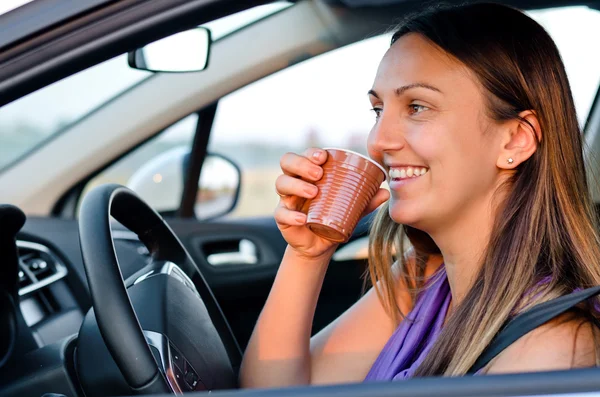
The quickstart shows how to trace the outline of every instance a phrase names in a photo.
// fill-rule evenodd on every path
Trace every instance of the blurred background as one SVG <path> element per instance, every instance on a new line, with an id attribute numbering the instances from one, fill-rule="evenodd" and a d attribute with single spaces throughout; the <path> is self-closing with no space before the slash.
<path id="1" fill-rule="evenodd" d="M 234 161 L 242 171 L 241 194 L 237 207 L 228 217 L 264 216 L 272 213 L 278 200 L 274 190 L 274 181 L 279 173 L 279 158 L 287 151 L 302 152 L 308 147 L 341 147 L 365 153 L 367 136 L 374 121 L 367 96 L 381 58 L 388 47 L 391 34 L 377 36 L 303 62 L 228 95 L 220 100 L 210 139 L 209 151 L 224 155 Z M 105 62 L 29 95 L 0 109 L 0 172 L 90 113 L 144 79 L 151 78 L 153 73 L 131 69 L 124 55 Z M 529 13 L 549 31 L 559 47 L 569 75 L 580 121 L 583 126 L 600 81 L 600 55 L 592 38 L 600 36 L 600 12 L 583 7 L 572 7 L 568 9 L 535 11 Z M 190 148 L 195 131 L 197 116 L 192 114 L 163 131 L 156 137 L 101 171 L 87 186 L 86 191 L 100 183 L 113 182 L 128 185 L 137 170 L 162 154 L 178 148 Z M 256 20 L 290 6 L 288 2 L 283 1 L 253 9 L 207 24 L 215 40 Z M 152 194 L 174 194 L 158 170 L 152 178 L 159 188 Z M 24 3 L 20 1 L 3 0 L 0 4 L 0 13 Z M 204 176 L 206 184 L 220 175 L 218 169 Z M 201 191 L 197 200 L 205 200 L 209 197 Z M 135 117 L 134 113 L 123 117 Z"/>

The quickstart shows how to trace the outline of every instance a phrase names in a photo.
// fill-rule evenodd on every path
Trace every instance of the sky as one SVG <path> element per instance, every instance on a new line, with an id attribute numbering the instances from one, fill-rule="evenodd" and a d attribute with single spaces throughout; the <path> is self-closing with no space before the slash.
<path id="1" fill-rule="evenodd" d="M 366 135 L 374 121 L 366 93 L 370 89 L 379 61 L 389 45 L 389 36 L 381 36 L 354 44 L 307 61 L 241 89 L 225 98 L 220 103 L 211 140 L 218 142 L 239 142 L 243 141 L 302 145 L 309 131 L 318 131 L 326 145 L 344 145 L 350 135 Z M 120 91 L 151 73 L 129 69 L 125 57 L 121 56 L 57 83 L 0 109 L 0 126 L 23 120 L 51 130 L 58 122 L 74 120 Z M 565 63 L 582 124 L 591 105 L 600 80 L 600 51 L 596 45 L 600 32 L 600 12 L 583 7 L 572 7 L 568 9 L 537 11 L 530 14 L 548 30 L 557 44 Z M 163 139 L 174 139 L 190 133 L 189 127 L 184 124 Z M 17 5 L 26 1 L 1 0 L 0 12 L 10 5 Z M 215 32 L 223 27 L 214 26 Z"/>

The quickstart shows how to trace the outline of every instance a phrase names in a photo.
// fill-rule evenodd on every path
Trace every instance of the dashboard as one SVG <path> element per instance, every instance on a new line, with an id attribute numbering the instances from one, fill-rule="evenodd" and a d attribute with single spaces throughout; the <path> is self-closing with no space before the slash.
<path id="1" fill-rule="evenodd" d="M 76 220 L 66 220 L 47 218 L 30 218 L 17 237 L 17 243 L 19 258 L 19 287 L 20 307 L 24 320 L 31 331 L 38 347 L 46 346 L 78 333 L 86 312 L 90 309 L 91 305 L 87 289 L 87 282 L 79 248 L 78 225 Z M 131 275 L 144 266 L 150 259 L 148 250 L 137 238 L 135 234 L 125 230 L 113 230 L 115 246 L 124 277 Z"/>
<path id="2" fill-rule="evenodd" d="M 23 240 L 17 240 L 17 244 L 19 256 L 19 287 L 20 307 L 24 320 L 31 330 L 38 347 L 54 343 L 71 334 L 76 333 L 83 319 L 82 311 L 71 293 L 64 279 L 69 273 L 68 268 L 55 252 L 45 245 Z"/>
<path id="3" fill-rule="evenodd" d="M 79 385 L 74 359 L 77 339 L 91 304 L 79 242 L 79 228 L 77 220 L 36 217 L 29 217 L 16 237 L 18 261 L 18 296 L 20 312 L 16 317 L 16 329 L 10 329 L 11 316 L 6 313 L 17 310 L 4 307 L 2 315 L 2 341 L 13 341 L 12 349 L 2 345 L 0 361 L 0 396 L 42 395 L 50 391 L 67 395 L 84 395 Z M 116 223 L 113 228 L 114 246 L 124 279 L 128 278 L 151 261 L 149 252 L 133 233 Z M 6 265 L 15 266 L 11 259 Z"/>

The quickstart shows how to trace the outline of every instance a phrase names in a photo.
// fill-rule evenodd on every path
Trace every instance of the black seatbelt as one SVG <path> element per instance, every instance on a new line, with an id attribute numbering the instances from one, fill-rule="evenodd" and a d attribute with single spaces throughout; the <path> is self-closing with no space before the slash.
<path id="1" fill-rule="evenodd" d="M 468 374 L 474 374 L 489 363 L 493 359 L 505 349 L 521 337 L 559 315 L 565 312 L 581 302 L 594 296 L 600 293 L 600 286 L 579 291 L 544 302 L 533 307 L 525 312 L 518 315 L 507 323 L 496 336 L 467 373 Z"/>

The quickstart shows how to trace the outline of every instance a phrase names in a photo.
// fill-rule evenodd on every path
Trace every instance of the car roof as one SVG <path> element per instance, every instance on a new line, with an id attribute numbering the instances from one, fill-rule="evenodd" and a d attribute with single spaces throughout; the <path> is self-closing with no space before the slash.
<path id="1" fill-rule="evenodd" d="M 0 26 L 2 26 L 2 35 L 0 35 L 0 49 L 19 41 L 33 34 L 70 19 L 83 14 L 88 13 L 100 7 L 116 2 L 116 0 L 34 0 L 0 16 Z"/>
<path id="2" fill-rule="evenodd" d="M 34 0 L 0 16 L 0 26 L 2 26 L 2 35 L 0 35 L 0 50 L 13 45 L 35 34 L 71 19 L 90 13 L 100 8 L 125 3 L 135 3 L 136 0 Z M 503 2 L 523 9 L 567 5 L 586 5 L 598 7 L 600 0 L 509 0 Z M 413 3 L 417 5 L 421 1 L 411 0 L 328 0 L 327 3 L 338 3 L 349 8 L 390 6 L 394 4 L 407 3 Z M 445 0 L 444 3 L 464 3 L 464 0 Z M 226 0 L 214 0 L 215 3 Z M 239 0 L 242 4 L 245 0 Z M 298 0 L 292 0 L 289 2 L 295 2 Z M 267 0 L 265 3 L 271 2 Z"/>

